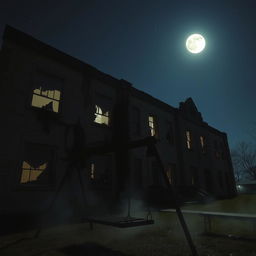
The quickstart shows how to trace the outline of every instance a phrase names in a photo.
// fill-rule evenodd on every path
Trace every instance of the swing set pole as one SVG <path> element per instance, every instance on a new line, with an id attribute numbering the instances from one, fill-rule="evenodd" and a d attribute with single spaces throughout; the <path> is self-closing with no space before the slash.
<path id="1" fill-rule="evenodd" d="M 186 223 L 183 215 L 179 206 L 177 198 L 177 194 L 172 185 L 171 185 L 167 176 L 164 169 L 164 166 L 161 159 L 158 151 L 154 142 L 152 144 L 148 146 L 148 150 L 155 156 L 160 166 L 160 170 L 166 184 L 171 195 L 173 195 L 172 201 L 173 201 L 175 209 L 181 225 L 183 229 L 185 236 L 191 251 L 192 255 L 193 256 L 198 256 L 198 254 L 195 246 L 192 239 Z"/>

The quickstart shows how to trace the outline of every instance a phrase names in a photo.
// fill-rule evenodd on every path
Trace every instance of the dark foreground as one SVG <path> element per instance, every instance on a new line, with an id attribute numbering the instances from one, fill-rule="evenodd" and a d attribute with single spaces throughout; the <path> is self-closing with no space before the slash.
<path id="1" fill-rule="evenodd" d="M 34 239 L 35 230 L 12 234 L 4 235 L 0 236 L 0 256 L 12 256 L 14 255 L 25 256 L 88 256 L 93 255 L 106 256 L 136 255 L 141 256 L 160 255 L 158 256 L 173 255 L 191 255 L 182 231 L 175 215 L 167 219 L 159 214 L 155 214 L 156 225 L 123 229 L 96 224 L 91 232 L 88 223 L 81 224 L 65 225 L 44 229 L 38 238 Z M 191 224 L 189 218 L 187 220 L 190 230 L 199 255 L 207 255 L 216 256 L 220 255 L 235 256 L 256 256 L 256 242 L 231 239 L 226 237 L 213 237 L 201 236 L 202 226 L 200 226 L 200 222 Z"/>

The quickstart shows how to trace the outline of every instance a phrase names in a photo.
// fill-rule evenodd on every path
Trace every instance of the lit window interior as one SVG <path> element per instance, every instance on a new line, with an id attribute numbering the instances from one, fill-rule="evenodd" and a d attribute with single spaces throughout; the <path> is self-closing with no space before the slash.
<path id="1" fill-rule="evenodd" d="M 191 142 L 191 132 L 190 131 L 186 131 L 186 140 L 187 148 L 190 149 L 191 149 L 191 145 L 192 147 Z"/>
<path id="2" fill-rule="evenodd" d="M 205 153 L 205 138 L 202 136 L 200 136 L 200 141 L 201 147 L 203 152 Z"/>
<path id="3" fill-rule="evenodd" d="M 36 167 L 31 166 L 28 162 L 24 161 L 23 160 L 22 168 L 22 172 L 21 176 L 20 183 L 25 184 L 23 183 L 28 183 L 33 181 L 37 181 L 41 174 L 46 170 L 47 166 L 48 163 L 43 163 L 43 164 Z"/>
<path id="4" fill-rule="evenodd" d="M 166 172 L 166 174 L 168 178 L 170 185 L 172 183 L 171 174 L 171 167 L 169 167 Z"/>
<path id="5" fill-rule="evenodd" d="M 151 136 L 155 136 L 156 134 L 155 120 L 153 116 L 149 116 L 148 118 L 150 131 Z"/>
<path id="6" fill-rule="evenodd" d="M 200 136 L 200 143 L 202 148 L 204 148 L 205 143 L 204 142 L 204 137 L 202 136 Z"/>
<path id="7" fill-rule="evenodd" d="M 93 163 L 91 163 L 90 172 L 90 177 L 91 179 L 95 179 L 95 164 Z"/>
<path id="8" fill-rule="evenodd" d="M 58 90 L 45 90 L 41 87 L 40 87 L 33 90 L 32 105 L 32 106 L 45 109 L 49 111 L 52 111 L 57 113 L 59 112 L 59 108 L 60 98 L 61 92 Z"/>
<path id="9" fill-rule="evenodd" d="M 108 126 L 109 124 L 109 111 L 103 112 L 101 108 L 97 105 L 95 106 L 96 108 L 95 117 L 94 122 L 100 124 L 104 124 Z"/>

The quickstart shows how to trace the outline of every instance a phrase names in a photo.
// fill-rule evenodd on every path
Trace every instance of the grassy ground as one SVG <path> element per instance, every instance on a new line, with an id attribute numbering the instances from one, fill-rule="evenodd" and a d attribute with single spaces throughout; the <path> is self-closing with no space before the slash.
<path id="1" fill-rule="evenodd" d="M 155 225 L 123 229 L 100 225 L 96 224 L 93 231 L 89 230 L 89 224 L 64 225 L 52 228 L 44 229 L 39 238 L 23 240 L 8 247 L 5 246 L 20 239 L 33 237 L 34 230 L 27 232 L 0 237 L 0 247 L 5 248 L 0 250 L 0 256 L 11 256 L 16 255 L 23 256 L 63 256 L 68 255 L 72 256 L 109 255 L 114 255 L 119 256 L 123 255 L 146 256 L 185 255 L 189 255 L 190 251 L 175 213 L 162 213 L 154 212 Z M 198 235 L 203 231 L 203 224 L 202 219 L 185 215 L 193 240 L 200 256 L 207 255 L 216 256 L 220 255 L 233 256 L 256 256 L 256 247 L 255 242 L 236 240 L 220 237 L 207 237 Z M 187 209 L 233 212 L 255 213 L 251 204 L 255 204 L 256 196 L 243 195 L 233 199 L 217 201 L 207 205 L 194 205 L 183 207 Z M 219 222 L 216 228 L 218 231 L 230 233 L 232 225 L 230 227 L 224 223 Z M 248 233 L 250 230 L 250 226 L 248 226 Z"/>
<path id="2" fill-rule="evenodd" d="M 230 199 L 214 201 L 214 202 L 207 204 L 202 204 L 188 205 L 182 208 L 185 209 L 194 210 L 213 211 L 228 212 L 247 213 L 252 214 L 256 214 L 256 195 L 244 194 L 243 194 L 231 199 Z"/>

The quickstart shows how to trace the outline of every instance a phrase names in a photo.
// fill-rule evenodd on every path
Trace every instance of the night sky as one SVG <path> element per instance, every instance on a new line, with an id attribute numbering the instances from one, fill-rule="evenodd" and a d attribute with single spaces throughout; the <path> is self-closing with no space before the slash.
<path id="1" fill-rule="evenodd" d="M 212 126 L 227 133 L 231 148 L 240 141 L 250 141 L 249 134 L 256 122 L 255 111 L 256 88 L 255 84 L 256 66 L 256 1 L 236 0 L 229 1 L 185 0 L 181 1 L 121 0 L 93 0 L 89 1 L 83 0 L 30 1 L 10 0 L 5 3 L 1 0 L 0 9 L 0 34 L 2 35 L 6 23 L 52 46 L 93 66 L 102 71 L 119 79 L 123 78 L 133 84 L 133 86 L 177 108 L 179 103 L 189 97 L 193 98 L 205 121 Z M 206 48 L 202 53 L 195 55 L 188 52 L 185 48 L 185 40 L 192 33 L 200 33 L 206 38 Z"/>

